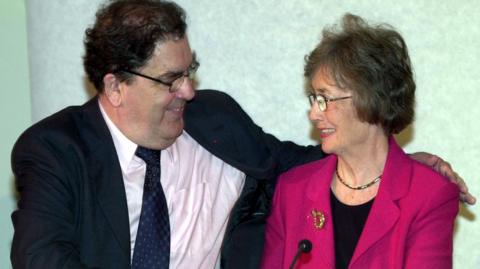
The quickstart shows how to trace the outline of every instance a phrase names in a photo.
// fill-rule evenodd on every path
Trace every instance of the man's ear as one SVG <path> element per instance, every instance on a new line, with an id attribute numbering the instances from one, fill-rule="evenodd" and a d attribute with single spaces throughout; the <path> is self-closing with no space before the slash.
<path id="1" fill-rule="evenodd" d="M 122 102 L 121 83 L 116 76 L 111 73 L 109 73 L 104 76 L 103 80 L 104 86 L 104 93 L 107 98 L 111 104 L 112 106 L 116 107 L 120 106 Z"/>

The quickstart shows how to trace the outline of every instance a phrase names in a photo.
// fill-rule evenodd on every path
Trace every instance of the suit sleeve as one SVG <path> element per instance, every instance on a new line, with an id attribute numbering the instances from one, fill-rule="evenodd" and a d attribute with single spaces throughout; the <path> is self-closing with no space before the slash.
<path id="1" fill-rule="evenodd" d="M 242 113 L 240 114 L 243 118 L 245 123 L 249 124 L 249 128 L 253 134 L 256 134 L 267 147 L 272 157 L 277 160 L 277 175 L 282 173 L 296 166 L 309 162 L 323 158 L 325 155 L 321 150 L 320 146 L 302 146 L 290 141 L 280 141 L 278 138 L 271 134 L 266 132 L 254 122 L 235 101 L 235 104 Z"/>
<path id="2" fill-rule="evenodd" d="M 61 154 L 57 147 L 57 141 L 48 141 L 39 139 L 37 134 L 31 131 L 29 135 L 22 136 L 16 144 L 12 153 L 12 167 L 16 180 L 16 187 L 19 195 L 18 208 L 12 215 L 14 231 L 11 253 L 11 261 L 14 268 L 87 268 L 80 261 L 78 252 L 75 246 L 75 219 L 74 214 L 75 204 L 72 199 L 75 189 L 64 170 L 66 165 L 65 160 L 67 156 Z"/>
<path id="3" fill-rule="evenodd" d="M 301 146 L 289 141 L 281 141 L 271 134 L 264 132 L 262 128 L 258 126 L 236 101 L 225 93 L 213 90 L 200 90 L 194 101 L 187 106 L 187 122 L 186 127 L 188 131 L 194 134 L 196 139 L 199 139 L 202 145 L 207 145 L 211 144 L 210 138 L 216 134 L 205 132 L 205 125 L 210 125 L 214 122 L 224 125 L 230 131 L 225 136 L 230 140 L 221 145 L 225 150 L 225 156 L 230 155 L 232 151 L 243 156 L 233 156 L 241 162 L 253 162 L 247 164 L 251 167 L 261 166 L 260 161 L 255 161 L 256 157 L 265 160 L 271 158 L 275 161 L 276 176 L 295 166 L 325 157 L 319 146 Z"/>
<path id="4" fill-rule="evenodd" d="M 452 268 L 453 231 L 454 221 L 458 211 L 458 189 L 453 184 L 447 183 L 440 188 L 424 206 L 411 229 L 413 232 L 409 235 L 406 248 L 405 264 L 405 268 L 434 268 L 443 269 Z"/>

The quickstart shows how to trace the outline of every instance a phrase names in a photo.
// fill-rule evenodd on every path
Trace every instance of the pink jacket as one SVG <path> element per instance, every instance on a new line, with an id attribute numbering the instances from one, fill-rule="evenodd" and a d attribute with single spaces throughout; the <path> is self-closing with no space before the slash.
<path id="1" fill-rule="evenodd" d="M 380 186 L 363 230 L 349 265 L 350 269 L 395 268 L 433 268 L 437 269 L 452 268 L 452 241 L 454 220 L 458 211 L 458 190 L 456 186 L 429 168 L 409 158 L 396 143 L 392 137 L 389 143 L 389 150 Z M 297 167 L 281 175 L 275 193 L 272 212 L 267 222 L 266 237 L 262 268 L 288 268 L 296 252 L 299 240 L 307 239 L 313 243 L 313 250 L 308 254 L 303 254 L 297 263 L 296 269 L 319 268 L 335 268 L 335 257 L 332 218 L 330 206 L 330 185 L 337 161 L 337 157 L 333 155 L 324 159 Z M 324 214 L 325 222 L 322 228 L 316 228 L 311 213 L 312 209 Z"/>

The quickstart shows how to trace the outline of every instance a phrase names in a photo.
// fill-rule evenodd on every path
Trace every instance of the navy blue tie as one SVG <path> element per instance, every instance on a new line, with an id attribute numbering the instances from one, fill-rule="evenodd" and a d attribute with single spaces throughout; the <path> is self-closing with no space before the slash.
<path id="1" fill-rule="evenodd" d="M 147 167 L 146 170 L 143 196 L 143 200 L 140 218 L 134 249 L 132 263 L 132 269 L 169 269 L 170 241 L 170 231 L 168 209 L 165 196 L 160 181 L 160 151 L 138 147 L 135 154 L 146 162 Z"/>

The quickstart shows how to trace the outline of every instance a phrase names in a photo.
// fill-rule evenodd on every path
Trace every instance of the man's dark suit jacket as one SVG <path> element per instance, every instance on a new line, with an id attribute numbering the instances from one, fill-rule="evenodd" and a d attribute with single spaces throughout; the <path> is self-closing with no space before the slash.
<path id="1" fill-rule="evenodd" d="M 130 235 L 127 205 L 121 170 L 111 135 L 99 109 L 97 97 L 82 106 L 69 107 L 35 124 L 22 134 L 15 145 L 12 154 L 12 165 L 20 198 L 17 209 L 11 216 L 15 231 L 12 245 L 11 260 L 14 268 L 130 268 Z M 318 147 L 301 147 L 289 142 L 281 142 L 258 127 L 232 98 L 221 92 L 210 90 L 198 91 L 194 100 L 188 103 L 185 115 L 185 130 L 206 149 L 227 163 L 247 174 L 243 190 L 232 211 L 222 247 L 221 260 L 223 268 L 257 268 L 263 248 L 264 225 L 276 176 L 295 165 L 323 157 Z"/>

